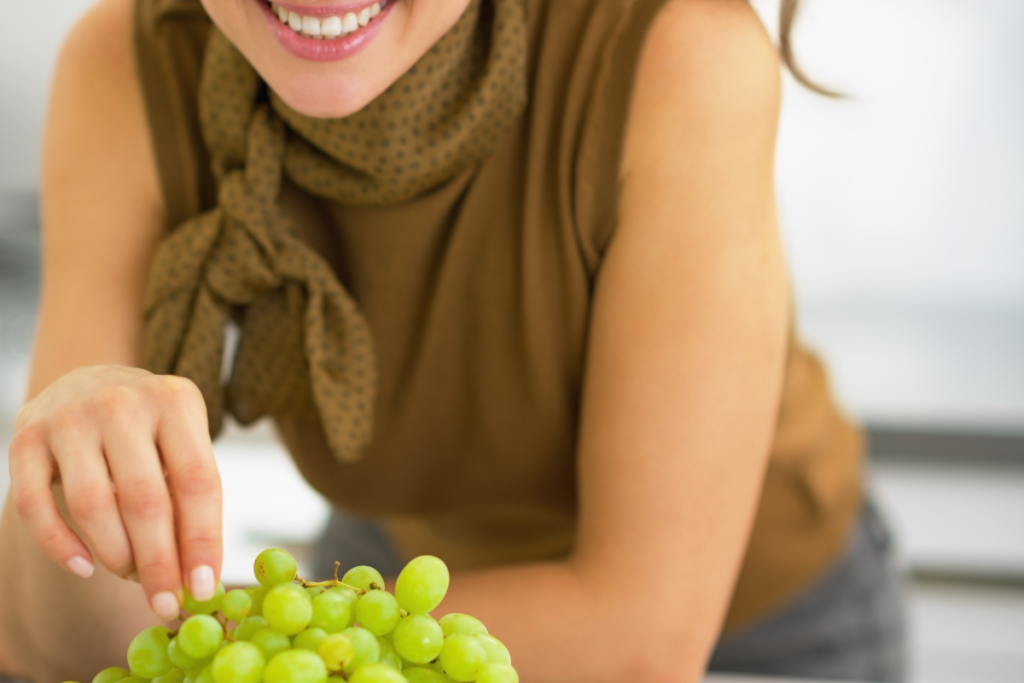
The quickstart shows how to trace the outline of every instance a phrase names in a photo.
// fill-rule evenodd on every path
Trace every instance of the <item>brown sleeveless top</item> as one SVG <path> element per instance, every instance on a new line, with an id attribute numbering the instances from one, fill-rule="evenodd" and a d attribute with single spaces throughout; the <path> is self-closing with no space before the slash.
<path id="1" fill-rule="evenodd" d="M 576 517 L 575 459 L 577 419 L 593 281 L 616 223 L 618 169 L 631 83 L 646 31 L 665 0 L 526 0 L 528 106 L 488 158 L 428 193 L 391 207 L 347 206 L 312 197 L 285 182 L 280 202 L 308 243 L 326 258 L 365 316 L 375 341 L 378 379 L 373 440 L 359 461 L 345 464 L 332 457 L 316 419 L 280 418 L 277 425 L 299 468 L 317 490 L 348 511 L 382 518 L 405 554 L 441 555 L 454 570 L 563 557 L 572 550 Z M 726 622 L 727 633 L 781 605 L 821 574 L 841 551 L 860 504 L 861 437 L 833 406 L 822 366 L 793 339 L 790 344 L 778 424 L 757 517 Z M 136 52 L 170 228 L 216 204 L 216 188 L 197 118 L 197 85 L 210 23 L 197 0 L 136 0 Z"/>

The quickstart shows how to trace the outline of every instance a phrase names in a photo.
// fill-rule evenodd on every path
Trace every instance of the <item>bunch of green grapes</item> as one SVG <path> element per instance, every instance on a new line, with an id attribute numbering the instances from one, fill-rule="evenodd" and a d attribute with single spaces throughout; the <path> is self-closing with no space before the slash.
<path id="1" fill-rule="evenodd" d="M 289 552 L 273 547 L 260 553 L 253 564 L 258 586 L 227 591 L 220 584 L 211 600 L 197 602 L 186 590 L 183 608 L 189 615 L 175 632 L 160 626 L 145 629 L 134 638 L 127 651 L 128 670 L 114 666 L 98 673 L 91 683 L 379 683 L 519 683 L 507 649 L 478 619 L 465 614 L 450 614 L 437 621 L 428 613 L 437 608 L 447 592 L 450 577 L 445 563 L 433 556 L 420 556 L 409 562 L 399 575 L 393 593 L 387 592 L 382 574 L 368 566 L 353 567 L 339 580 L 336 562 L 334 579 L 312 583 L 297 577 L 297 563 Z"/>

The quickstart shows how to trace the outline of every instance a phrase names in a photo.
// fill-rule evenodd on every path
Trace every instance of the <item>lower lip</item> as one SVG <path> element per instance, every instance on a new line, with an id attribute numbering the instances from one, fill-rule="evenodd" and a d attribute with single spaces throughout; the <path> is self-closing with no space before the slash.
<path id="1" fill-rule="evenodd" d="M 272 10 L 266 0 L 256 0 L 262 9 L 271 31 L 284 48 L 299 58 L 310 61 L 325 62 L 336 61 L 348 58 L 363 50 L 378 33 L 397 0 L 390 0 L 369 24 L 348 35 L 332 39 L 315 39 L 302 36 L 283 24 Z"/>

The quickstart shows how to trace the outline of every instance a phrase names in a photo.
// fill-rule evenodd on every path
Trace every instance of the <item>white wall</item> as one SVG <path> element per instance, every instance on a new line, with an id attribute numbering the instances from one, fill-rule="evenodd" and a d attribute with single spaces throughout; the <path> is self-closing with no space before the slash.
<path id="1" fill-rule="evenodd" d="M 50 77 L 59 47 L 66 33 L 78 18 L 93 4 L 93 0 L 0 0 L 4 20 L 0 24 L 0 142 L 0 192 L 27 192 L 36 189 L 39 170 L 38 154 Z"/>
<path id="2" fill-rule="evenodd" d="M 828 85 L 850 94 L 848 101 L 829 101 L 796 87 L 787 87 L 778 160 L 781 209 L 801 300 L 817 303 L 854 299 L 899 300 L 921 304 L 1024 307 L 1024 4 L 1018 0 L 805 0 L 806 7 L 798 25 L 797 48 L 805 69 Z"/>

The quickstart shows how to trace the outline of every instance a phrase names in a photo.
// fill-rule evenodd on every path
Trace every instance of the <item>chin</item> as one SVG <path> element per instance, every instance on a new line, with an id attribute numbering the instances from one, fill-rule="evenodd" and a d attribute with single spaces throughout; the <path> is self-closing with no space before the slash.
<path id="1" fill-rule="evenodd" d="M 389 18 L 388 25 L 370 43 L 347 58 L 328 61 L 301 58 L 284 47 L 268 28 L 268 0 L 203 0 L 203 4 L 212 20 L 238 48 L 272 90 L 292 109 L 304 115 L 319 118 L 338 118 L 350 115 L 363 109 L 404 73 L 431 44 L 415 31 L 408 33 L 406 6 L 412 0 L 389 0 L 399 11 Z M 360 4 L 360 0 L 291 0 L 288 6 L 320 8 L 342 5 Z M 278 20 L 270 17 L 269 24 L 273 26 Z"/>
<path id="2" fill-rule="evenodd" d="M 264 78 L 268 85 L 290 108 L 303 115 L 318 118 L 329 119 L 345 117 L 360 111 L 386 90 L 391 83 L 384 79 L 372 79 L 364 77 L 320 77 L 303 74 L 267 74 Z"/>

